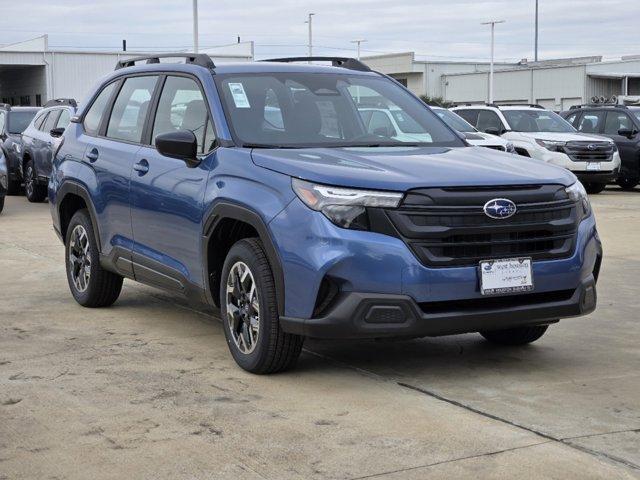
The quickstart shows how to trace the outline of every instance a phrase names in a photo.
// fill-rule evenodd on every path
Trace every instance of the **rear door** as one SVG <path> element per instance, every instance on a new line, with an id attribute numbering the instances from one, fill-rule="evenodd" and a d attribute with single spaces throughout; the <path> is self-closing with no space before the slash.
<path id="1" fill-rule="evenodd" d="M 148 132 L 147 143 L 138 151 L 131 179 L 132 216 L 133 232 L 135 241 L 133 254 L 135 275 L 137 280 L 170 290 L 184 291 L 191 285 L 204 286 L 201 241 L 202 207 L 210 165 L 214 163 L 207 155 L 214 147 L 214 138 L 207 101 L 200 84 L 195 77 L 169 74 L 165 78 L 155 106 L 151 114 L 153 119 Z M 161 155 L 155 148 L 153 139 L 159 134 L 190 129 L 198 138 L 198 151 L 203 161 L 196 168 L 189 168 L 184 161 Z"/>
<path id="2" fill-rule="evenodd" d="M 613 140 L 616 144 L 620 152 L 621 162 L 626 165 L 635 164 L 637 157 L 636 143 L 637 141 L 637 134 L 630 138 L 625 136 L 617 134 L 620 129 L 624 129 L 633 131 L 635 128 L 634 123 L 627 113 L 618 109 L 612 109 L 606 112 L 606 116 L 602 133 Z"/>
<path id="3" fill-rule="evenodd" d="M 61 109 L 55 109 L 50 111 L 46 119 L 37 133 L 39 146 L 37 156 L 37 163 L 36 170 L 39 176 L 48 178 L 50 174 L 52 166 L 52 152 L 57 143 L 56 139 L 49 132 L 56 127 L 57 122 L 61 112 Z"/>

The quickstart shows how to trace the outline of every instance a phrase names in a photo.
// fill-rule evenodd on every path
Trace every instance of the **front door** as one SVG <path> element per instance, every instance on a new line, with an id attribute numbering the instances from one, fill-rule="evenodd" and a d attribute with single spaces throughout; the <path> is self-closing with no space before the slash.
<path id="1" fill-rule="evenodd" d="M 206 155 L 212 148 L 213 136 L 205 98 L 198 82 L 192 77 L 168 75 L 165 80 L 153 116 L 149 137 L 151 145 L 143 146 L 137 154 L 131 178 L 131 195 L 133 235 L 135 240 L 133 254 L 135 276 L 137 280 L 164 288 L 183 292 L 190 287 L 204 288 L 201 240 L 202 230 L 203 201 L 212 157 Z M 157 135 L 178 130 L 190 130 L 196 135 L 202 160 L 199 166 L 190 169 L 184 161 L 163 156 L 153 147 L 153 140 Z"/>

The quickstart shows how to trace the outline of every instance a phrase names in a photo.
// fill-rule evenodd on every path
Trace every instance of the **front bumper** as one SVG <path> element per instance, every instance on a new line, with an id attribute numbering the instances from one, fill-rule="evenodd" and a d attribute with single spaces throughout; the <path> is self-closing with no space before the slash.
<path id="1" fill-rule="evenodd" d="M 584 175 L 593 176 L 591 175 L 611 176 L 616 179 L 621 163 L 619 152 L 616 151 L 610 161 L 594 162 L 584 162 L 572 160 L 567 154 L 560 152 L 554 152 L 537 146 L 532 149 L 530 145 L 527 149 L 531 154 L 532 158 L 534 158 L 568 169 L 577 176 Z M 589 163 L 600 163 L 600 171 L 594 171 L 588 170 Z"/>
<path id="2" fill-rule="evenodd" d="M 583 183 L 595 183 L 606 184 L 615 182 L 617 179 L 619 174 L 619 170 L 617 169 L 610 172 L 573 172 L 579 180 Z"/>
<path id="3" fill-rule="evenodd" d="M 410 297 L 403 295 L 388 295 L 350 292 L 342 295 L 328 312 L 320 318 L 308 319 L 281 317 L 280 322 L 284 332 L 318 338 L 364 338 L 437 336 L 482 331 L 506 329 L 525 326 L 551 324 L 562 318 L 584 315 L 595 310 L 597 299 L 595 276 L 591 274 L 574 290 L 549 293 L 496 297 L 487 297 L 480 300 L 441 302 L 419 304 Z"/>

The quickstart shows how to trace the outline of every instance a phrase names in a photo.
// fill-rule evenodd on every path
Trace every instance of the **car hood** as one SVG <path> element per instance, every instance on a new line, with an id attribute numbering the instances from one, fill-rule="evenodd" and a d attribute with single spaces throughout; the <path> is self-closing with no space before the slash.
<path id="1" fill-rule="evenodd" d="M 422 187 L 514 185 L 550 183 L 568 185 L 575 182 L 575 176 L 564 169 L 540 161 L 479 147 L 440 148 L 432 147 L 387 147 L 383 148 L 319 148 L 297 149 L 254 149 L 251 154 L 255 164 L 287 175 L 324 184 L 399 191 Z"/>
<path id="2" fill-rule="evenodd" d="M 539 132 L 514 132 L 520 135 L 528 138 L 535 139 L 557 141 L 565 142 L 572 141 L 607 141 L 611 142 L 611 140 L 606 137 L 593 134 L 586 134 L 577 132 L 573 133 Z"/>
<path id="3" fill-rule="evenodd" d="M 475 132 L 471 133 L 466 133 L 464 134 L 467 141 L 473 145 L 505 145 L 509 143 L 500 137 L 493 135 L 481 132 Z"/>

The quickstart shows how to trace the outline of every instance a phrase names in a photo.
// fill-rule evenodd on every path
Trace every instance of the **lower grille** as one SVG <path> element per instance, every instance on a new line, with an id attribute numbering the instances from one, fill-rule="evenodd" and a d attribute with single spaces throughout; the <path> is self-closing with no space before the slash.
<path id="1" fill-rule="evenodd" d="M 614 150 L 614 144 L 609 142 L 596 142 L 575 141 L 569 142 L 563 147 L 565 152 L 572 161 L 589 162 L 595 162 L 612 161 Z"/>
<path id="2" fill-rule="evenodd" d="M 493 187 L 489 189 L 423 189 L 411 191 L 398 209 L 386 210 L 386 214 L 401 237 L 424 265 L 435 267 L 465 266 L 476 265 L 482 260 L 515 257 L 530 257 L 535 260 L 565 258 L 573 253 L 577 228 L 581 213 L 579 205 L 569 200 L 562 185 L 543 185 L 531 187 Z M 484 204 L 494 198 L 508 198 L 517 205 L 517 211 L 512 217 L 505 219 L 489 218 L 483 211 Z"/>

